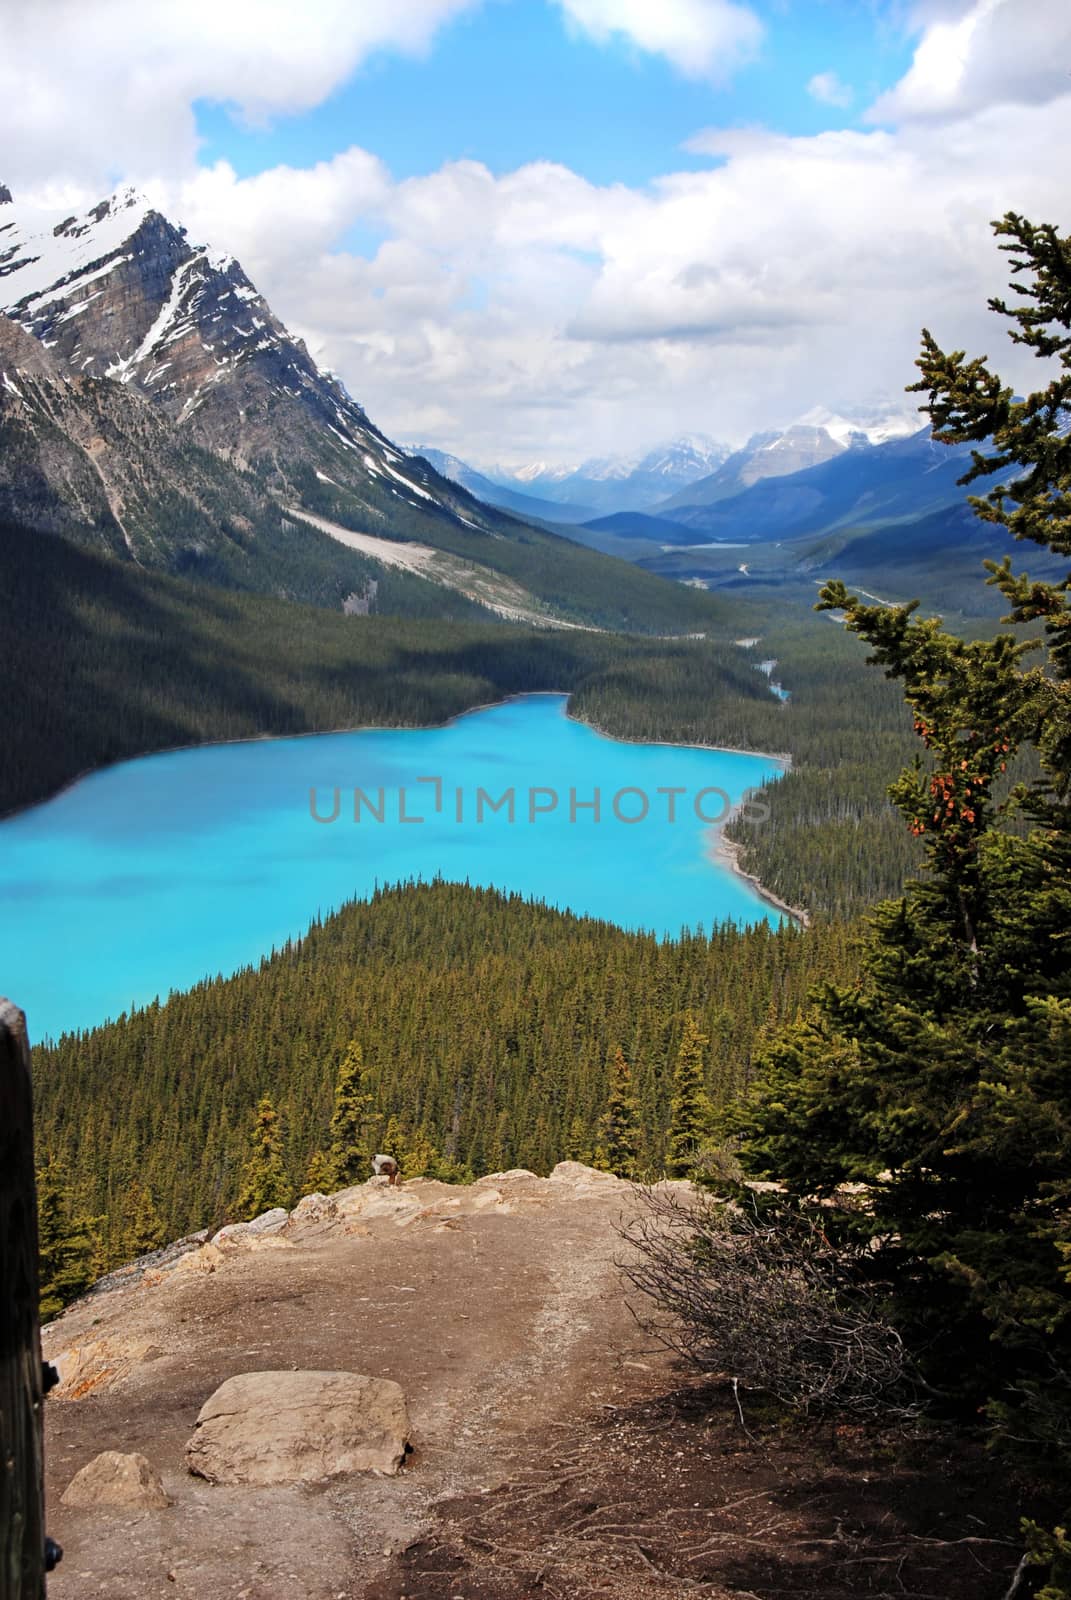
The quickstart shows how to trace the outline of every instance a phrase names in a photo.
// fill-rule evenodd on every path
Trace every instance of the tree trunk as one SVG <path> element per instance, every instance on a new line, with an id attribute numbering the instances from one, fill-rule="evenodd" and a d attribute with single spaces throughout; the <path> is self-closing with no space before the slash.
<path id="1" fill-rule="evenodd" d="M 41 1600 L 45 1592 L 44 1567 L 42 1367 L 38 1317 L 38 1251 L 30 1067 L 25 1017 L 11 1002 L 0 998 L 0 1600 Z"/>

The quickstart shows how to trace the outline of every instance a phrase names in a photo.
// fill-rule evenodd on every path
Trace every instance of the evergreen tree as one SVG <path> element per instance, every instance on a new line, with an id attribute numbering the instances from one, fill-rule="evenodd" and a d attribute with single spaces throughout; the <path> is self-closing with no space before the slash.
<path id="1" fill-rule="evenodd" d="M 249 1145 L 249 1154 L 242 1172 L 242 1184 L 237 1203 L 238 1213 L 242 1219 L 250 1220 L 268 1210 L 289 1205 L 291 1197 L 291 1187 L 283 1164 L 281 1135 L 278 1118 L 270 1095 L 263 1095 L 253 1116 Z"/>
<path id="2" fill-rule="evenodd" d="M 690 1176 L 694 1170 L 701 1150 L 711 1131 L 712 1111 L 705 1084 L 704 1052 L 707 1040 L 700 1030 L 694 1014 L 690 1011 L 685 1014 L 683 1030 L 675 1065 L 667 1149 L 666 1170 L 671 1177 L 682 1178 Z"/>
<path id="3" fill-rule="evenodd" d="M 404 1174 L 404 1153 L 406 1138 L 400 1119 L 395 1115 L 391 1115 L 381 1136 L 379 1153 L 392 1156 L 399 1166 L 399 1173 Z"/>
<path id="4" fill-rule="evenodd" d="M 72 1218 L 67 1198 L 68 1184 L 66 1171 L 58 1161 L 50 1160 L 37 1174 L 40 1313 L 42 1320 L 49 1320 L 86 1289 L 93 1280 L 94 1240 L 90 1223 L 84 1217 Z"/>
<path id="5" fill-rule="evenodd" d="M 347 1048 L 336 1077 L 333 1111 L 330 1124 L 330 1140 L 328 1156 L 333 1186 L 339 1188 L 361 1182 L 368 1176 L 370 1159 L 365 1140 L 365 1127 L 370 1099 L 363 1089 L 363 1055 L 361 1045 L 353 1039 Z"/>
<path id="6" fill-rule="evenodd" d="M 634 1091 L 631 1071 L 619 1045 L 614 1051 L 610 1065 L 608 1097 L 599 1128 L 600 1167 L 621 1177 L 634 1180 L 638 1175 L 641 1138 L 640 1107 Z"/>
<path id="7" fill-rule="evenodd" d="M 303 1188 L 305 1193 L 330 1193 L 336 1186 L 333 1164 L 322 1149 L 317 1148 L 311 1155 L 307 1164 Z"/>
<path id="8" fill-rule="evenodd" d="M 151 1192 L 147 1185 L 135 1178 L 127 1187 L 123 1205 L 120 1260 L 130 1261 L 159 1248 L 166 1240 L 166 1231 Z"/>
<path id="9" fill-rule="evenodd" d="M 490 1165 L 492 1171 L 508 1171 L 515 1165 L 514 1121 L 509 1112 L 503 1109 L 498 1116 L 491 1148 Z"/>
<path id="10" fill-rule="evenodd" d="M 566 1158 L 588 1165 L 594 1165 L 596 1152 L 593 1147 L 591 1130 L 583 1117 L 575 1116 L 570 1120 L 565 1149 Z"/>
<path id="11" fill-rule="evenodd" d="M 439 1155 L 428 1134 L 427 1129 L 422 1127 L 404 1140 L 404 1145 L 400 1161 L 400 1168 L 407 1178 L 426 1177 L 437 1177 L 440 1161 Z"/>
<path id="12" fill-rule="evenodd" d="M 1068 575 L 1053 583 L 1014 574 L 1010 560 L 986 564 L 1017 625 L 1044 619 L 1048 646 L 1043 668 L 1028 669 L 1021 658 L 1031 646 L 1009 634 L 968 644 L 907 608 L 865 606 L 838 582 L 824 587 L 821 605 L 843 610 L 847 627 L 869 642 L 888 675 L 901 679 L 924 753 L 890 793 L 925 850 L 926 875 L 876 912 L 859 984 L 825 986 L 811 1014 L 776 1043 L 736 1125 L 746 1169 L 786 1180 L 797 1195 L 833 1195 L 839 1182 L 855 1178 L 871 1185 L 872 1212 L 822 1216 L 830 1230 L 864 1227 L 879 1242 L 868 1258 L 874 1272 L 893 1285 L 892 1310 L 932 1386 L 972 1408 L 984 1403 L 1004 1440 L 1065 1475 L 1071 1467 L 1071 1306 L 1069 1212 L 1071 1197 L 1071 927 L 1071 614 Z M 1027 281 L 1024 309 L 991 304 L 1017 323 L 1012 339 L 1059 363 L 1063 374 L 1022 402 L 981 362 L 944 354 L 926 332 L 920 365 L 938 440 L 985 442 L 964 482 L 999 472 L 1002 485 L 973 504 L 982 518 L 1061 557 L 1071 556 L 1071 441 L 1065 422 L 1071 398 L 1071 240 L 1010 214 L 997 227 Z M 993 799 L 999 776 L 1024 740 L 1037 748 L 1042 777 L 1015 797 L 1031 826 L 1026 838 L 1007 826 L 1007 807 Z"/>

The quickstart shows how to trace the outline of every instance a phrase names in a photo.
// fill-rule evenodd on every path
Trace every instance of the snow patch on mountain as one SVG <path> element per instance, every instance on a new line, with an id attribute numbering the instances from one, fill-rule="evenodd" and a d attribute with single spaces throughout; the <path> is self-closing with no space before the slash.
<path id="1" fill-rule="evenodd" d="M 39 308 L 54 299 L 64 298 L 110 272 L 116 264 L 114 258 L 149 214 L 151 204 L 136 189 L 128 188 L 96 206 L 81 219 L 71 215 L 54 224 L 40 219 L 21 220 L 12 200 L 12 215 L 5 214 L 0 229 L 0 302 L 5 310 L 23 309 L 36 302 Z"/>
<path id="2" fill-rule="evenodd" d="M 862 442 L 877 445 L 894 438 L 910 436 L 919 430 L 920 420 L 918 413 L 902 407 L 897 408 L 879 404 L 857 408 L 853 417 L 849 418 L 822 405 L 816 405 L 797 419 L 792 426 L 807 426 L 822 429 L 836 442 L 846 447 Z"/>

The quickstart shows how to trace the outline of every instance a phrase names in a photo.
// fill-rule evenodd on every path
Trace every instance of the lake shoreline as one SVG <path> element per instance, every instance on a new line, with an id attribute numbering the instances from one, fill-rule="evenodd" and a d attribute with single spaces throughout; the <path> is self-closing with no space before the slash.
<path id="1" fill-rule="evenodd" d="M 805 929 L 811 926 L 810 914 L 805 908 L 793 907 L 766 887 L 758 876 L 745 870 L 738 860 L 742 845 L 725 837 L 724 830 L 741 808 L 735 807 L 732 814 L 714 830 L 715 837 L 706 855 L 713 864 L 725 867 L 738 879 L 748 884 L 763 901 L 790 917 Z M 696 742 L 630 739 L 616 736 L 597 724 L 573 715 L 567 708 L 566 717 L 579 725 L 590 728 L 602 737 L 621 743 L 629 743 L 655 747 L 686 748 L 758 757 L 781 763 L 783 776 L 793 768 L 791 753 L 774 753 Z"/>
<path id="2" fill-rule="evenodd" d="M 727 868 L 737 877 L 748 883 L 763 900 L 790 917 L 806 930 L 813 923 L 810 914 L 805 908 L 793 907 L 765 886 L 757 875 L 748 872 L 740 865 L 739 856 L 743 847 L 741 843 L 725 837 L 724 830 L 727 823 L 718 827 L 707 854 L 711 861 Z"/>
<path id="3" fill-rule="evenodd" d="M 695 742 L 639 739 L 615 734 L 595 723 L 572 713 L 568 704 L 573 691 L 559 690 L 521 691 L 498 700 L 473 704 L 439 722 L 419 723 L 382 723 L 351 725 L 289 733 L 260 733 L 167 746 L 134 753 L 84 769 L 41 798 L 0 813 L 0 826 L 59 798 L 89 778 L 129 762 L 141 761 L 161 756 L 249 744 L 325 737 L 339 734 L 389 732 L 426 732 L 443 730 L 476 712 L 492 710 L 524 699 L 546 697 L 565 698 L 567 719 L 617 743 L 684 749 L 694 749 L 753 756 L 782 763 L 786 772 L 792 767 L 791 753 L 775 753 Z"/>
<path id="4" fill-rule="evenodd" d="M 563 698 L 565 719 L 609 742 L 653 748 L 688 749 L 753 757 L 777 763 L 785 774 L 792 769 L 792 757 L 790 752 L 771 752 L 693 741 L 636 738 L 617 734 L 600 724 L 574 712 L 570 705 L 572 693 L 561 690 L 532 690 L 466 707 L 438 723 L 362 724 L 289 733 L 263 733 L 171 746 L 126 757 L 83 770 L 49 795 L 0 816 L 0 824 L 11 821 L 68 793 L 87 779 L 128 762 L 223 747 L 326 737 L 340 734 L 422 732 L 445 730 L 468 716 L 532 698 Z M 735 878 L 748 885 L 760 899 L 806 928 L 811 924 L 806 909 L 791 906 L 766 887 L 756 875 L 745 870 L 739 862 L 740 845 L 724 837 L 724 828 L 733 816 L 717 828 L 717 838 L 705 855 L 712 864 L 726 867 Z"/>

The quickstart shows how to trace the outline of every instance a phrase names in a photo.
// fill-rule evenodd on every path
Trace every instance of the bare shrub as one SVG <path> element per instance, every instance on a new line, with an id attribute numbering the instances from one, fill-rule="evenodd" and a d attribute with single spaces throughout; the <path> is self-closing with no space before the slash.
<path id="1" fill-rule="evenodd" d="M 632 1248 L 618 1264 L 627 1279 L 657 1310 L 639 1317 L 645 1328 L 703 1372 L 718 1374 L 809 1414 L 904 1415 L 912 1412 L 906 1355 L 899 1334 L 881 1317 L 875 1290 L 857 1280 L 850 1251 L 832 1246 L 817 1220 L 793 1206 L 717 1200 L 708 1196 L 683 1201 L 677 1192 L 658 1189 L 637 1190 L 637 1213 L 619 1231 Z"/>

